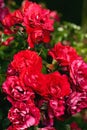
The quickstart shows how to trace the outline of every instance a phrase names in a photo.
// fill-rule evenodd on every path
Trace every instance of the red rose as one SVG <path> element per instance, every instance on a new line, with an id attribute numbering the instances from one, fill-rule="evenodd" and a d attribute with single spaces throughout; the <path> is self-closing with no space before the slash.
<path id="1" fill-rule="evenodd" d="M 68 81 L 68 79 L 66 75 L 62 75 L 58 72 L 57 71 L 52 73 L 51 73 L 47 75 L 47 79 L 48 85 L 47 85 L 49 97 L 59 98 L 62 97 L 67 96 L 70 92 L 70 85 Z"/>
<path id="2" fill-rule="evenodd" d="M 71 77 L 73 81 L 76 86 L 76 89 L 82 91 L 87 91 L 87 64 L 81 59 L 76 59 L 78 60 L 74 60 L 71 65 L 70 68 L 70 77 Z"/>
<path id="3" fill-rule="evenodd" d="M 20 130 L 23 129 L 24 130 L 29 127 L 38 125 L 38 124 L 40 120 L 40 113 L 38 108 L 36 108 L 34 104 L 29 100 L 30 101 L 26 103 L 28 104 L 21 102 L 16 102 L 14 106 L 12 106 L 12 107 L 9 111 L 8 115 L 8 119 L 12 122 L 12 124 Z"/>
<path id="4" fill-rule="evenodd" d="M 28 101 L 30 99 L 34 99 L 34 94 L 30 89 L 26 90 L 23 89 L 20 83 L 20 81 L 18 77 L 14 76 L 9 76 L 11 77 L 7 77 L 6 81 L 4 82 L 2 86 L 3 92 L 5 92 L 7 94 L 7 98 L 13 105 L 15 102 L 16 101 Z"/>
<path id="5" fill-rule="evenodd" d="M 20 10 L 18 10 L 14 11 L 14 12 L 9 14 L 4 18 L 2 22 L 4 26 L 9 28 L 10 27 L 18 23 L 22 23 L 23 19 L 23 18 L 22 14 Z"/>
<path id="6" fill-rule="evenodd" d="M 20 9 L 15 10 L 12 14 L 12 18 L 13 16 L 14 22 L 15 24 L 19 23 L 19 24 L 23 22 L 23 17 L 22 13 Z"/>
<path id="7" fill-rule="evenodd" d="M 69 115 L 73 114 L 71 115 L 78 113 L 76 112 L 80 112 L 82 109 L 87 108 L 87 93 L 85 92 L 81 92 L 83 93 L 79 92 L 73 91 L 69 96 L 66 101 L 67 107 L 67 111 Z"/>
<path id="8" fill-rule="evenodd" d="M 49 51 L 49 53 L 53 58 L 53 59 L 57 60 L 58 63 L 62 66 L 66 66 L 70 65 L 73 61 L 79 57 L 76 52 L 75 49 L 67 45 L 67 46 L 60 44 L 62 43 L 59 43 L 55 44 L 54 48 Z"/>
<path id="9" fill-rule="evenodd" d="M 65 103 L 63 99 L 51 99 L 49 102 L 50 108 L 52 109 L 54 116 L 58 119 L 63 119 L 61 118 L 64 114 L 65 110 Z"/>
<path id="10" fill-rule="evenodd" d="M 14 24 L 14 19 L 13 21 L 12 16 L 13 15 L 9 14 L 3 19 L 3 22 L 2 22 L 4 26 L 9 27 L 13 26 Z"/>
<path id="11" fill-rule="evenodd" d="M 41 7 L 42 6 L 35 3 L 31 2 L 26 1 L 28 2 L 25 2 L 24 6 L 22 7 L 24 11 L 23 13 L 24 15 L 24 23 L 25 27 L 27 24 L 32 30 L 34 27 L 37 28 L 35 27 L 39 28 L 37 27 L 51 31 L 53 31 L 53 20 L 50 19 L 50 10 L 45 9 Z"/>
<path id="12" fill-rule="evenodd" d="M 44 97 L 47 97 L 48 93 L 47 82 L 47 80 L 44 74 L 41 73 L 34 70 L 26 69 L 24 73 L 24 70 L 22 74 L 21 72 L 20 79 L 27 88 L 31 88 L 34 92 Z"/>
<path id="13" fill-rule="evenodd" d="M 32 31 L 28 36 L 28 37 L 27 41 L 31 48 L 35 47 L 34 46 L 34 44 L 38 44 L 42 42 L 49 43 L 50 41 L 50 33 L 48 31 L 39 29 L 37 28 L 38 29 L 34 28 L 36 29 Z"/>
<path id="14" fill-rule="evenodd" d="M 40 56 L 39 58 L 39 56 L 36 52 L 28 50 L 23 50 L 14 55 L 13 61 L 11 63 L 8 68 L 7 73 L 9 75 L 13 75 L 11 74 L 15 75 L 15 73 L 19 74 L 19 73 L 23 72 L 23 69 L 28 68 L 31 70 L 31 69 L 39 71 L 41 71 L 42 67 L 42 60 Z"/>
<path id="15" fill-rule="evenodd" d="M 46 9 L 44 9 L 39 5 L 38 4 L 26 1 L 23 6 L 22 9 L 23 7 L 22 11 L 23 9 L 24 20 L 23 24 L 26 28 L 26 30 L 28 34 L 28 42 L 31 48 L 32 47 L 33 49 L 35 43 L 36 44 L 37 44 L 41 42 L 49 43 L 50 39 L 50 32 L 54 31 L 53 30 L 53 21 L 50 17 L 50 11 Z"/>

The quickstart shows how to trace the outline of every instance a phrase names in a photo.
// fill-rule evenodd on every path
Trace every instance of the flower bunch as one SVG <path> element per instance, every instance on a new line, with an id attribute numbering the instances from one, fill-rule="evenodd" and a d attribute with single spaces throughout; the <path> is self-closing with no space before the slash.
<path id="1" fill-rule="evenodd" d="M 7 94 L 7 99 L 12 103 L 12 107 L 9 111 L 8 116 L 9 119 L 12 123 L 13 127 L 15 127 L 15 129 L 25 129 L 31 126 L 38 125 L 41 119 L 41 122 L 42 126 L 47 126 L 45 127 L 53 126 L 53 121 L 54 117 L 59 118 L 64 114 L 65 107 L 64 106 L 65 103 L 64 98 L 66 95 L 67 97 L 70 92 L 70 85 L 68 81 L 68 79 L 66 75 L 62 75 L 57 71 L 48 74 L 44 74 L 41 72 L 42 68 L 42 59 L 35 51 L 27 50 L 23 50 L 15 54 L 15 55 L 12 62 L 9 65 L 7 72 L 7 77 L 2 87 L 3 91 Z M 48 115 L 46 118 L 46 113 L 48 110 Z"/>
<path id="2" fill-rule="evenodd" d="M 39 5 L 35 3 L 30 2 L 27 0 L 25 0 L 22 5 L 21 9 L 19 9 L 13 12 L 8 14 L 3 20 L 2 23 L 5 27 L 4 33 L 5 32 L 7 34 L 13 34 L 17 32 L 19 28 L 20 27 L 17 27 L 18 24 L 21 24 L 24 28 L 21 30 L 26 30 L 28 36 L 27 41 L 29 45 L 29 46 L 33 48 L 35 43 L 36 44 L 37 44 L 41 42 L 48 43 L 50 42 L 50 32 L 54 31 L 53 30 L 53 26 L 54 20 L 53 21 L 54 16 L 56 20 L 57 15 L 56 17 L 56 11 L 54 15 L 51 14 L 53 13 L 49 10 L 42 8 L 41 5 Z M 14 29 L 14 27 L 15 25 L 16 27 L 16 29 Z"/>
<path id="3" fill-rule="evenodd" d="M 12 105 L 8 113 L 8 118 L 12 124 L 6 129 L 11 130 L 28 130 L 32 126 L 39 130 L 55 130 L 54 125 L 54 121 L 55 119 L 59 120 L 63 120 L 69 117 L 87 107 L 87 64 L 83 60 L 77 53 L 75 49 L 68 45 L 63 45 L 63 43 L 58 42 L 52 47 L 50 43 L 51 37 L 51 33 L 54 29 L 53 25 L 58 18 L 56 12 L 55 13 L 41 7 L 41 5 L 25 0 L 23 3 L 21 8 L 9 14 L 3 19 L 2 23 L 4 27 L 4 33 L 11 36 L 10 38 L 15 41 L 14 35 L 20 30 L 25 34 L 26 32 L 27 36 L 28 48 L 23 50 L 21 50 L 14 55 L 13 59 L 8 66 L 5 80 L 2 86 L 3 92 L 7 95 L 7 99 Z"/>

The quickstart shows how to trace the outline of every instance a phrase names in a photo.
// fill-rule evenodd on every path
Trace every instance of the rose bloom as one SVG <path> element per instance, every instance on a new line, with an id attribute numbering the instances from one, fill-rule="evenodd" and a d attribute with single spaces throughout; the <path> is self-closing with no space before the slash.
<path id="1" fill-rule="evenodd" d="M 56 118 L 62 120 L 62 116 L 64 115 L 65 107 L 65 102 L 63 98 L 59 99 L 52 99 L 49 101 L 49 105 L 53 113 Z"/>
<path id="2" fill-rule="evenodd" d="M 21 85 L 19 78 L 15 76 L 9 76 L 11 77 L 7 77 L 7 78 L 3 84 L 2 86 L 3 92 L 5 92 L 7 95 L 7 99 L 13 104 L 15 104 L 16 101 L 28 101 L 30 99 L 34 99 L 34 94 L 31 89 L 26 90 L 28 89 L 26 89 L 25 91 Z"/>
<path id="3" fill-rule="evenodd" d="M 87 64 L 81 59 L 76 59 L 78 60 L 74 60 L 71 65 L 70 68 L 70 76 L 76 86 L 76 89 L 80 91 L 86 91 L 87 93 Z"/>
<path id="4" fill-rule="evenodd" d="M 13 61 L 11 62 L 9 66 L 7 71 L 7 75 L 13 75 L 19 74 L 24 71 L 23 70 L 23 69 L 28 68 L 31 70 L 32 69 L 39 71 L 41 71 L 42 67 L 42 60 L 40 56 L 35 52 L 30 50 L 23 50 L 14 55 Z"/>
<path id="5" fill-rule="evenodd" d="M 47 86 L 48 90 L 49 98 L 54 97 L 54 98 L 58 98 L 66 96 L 70 93 L 70 85 L 68 81 L 68 79 L 66 75 L 62 75 L 58 72 L 57 71 L 46 75 L 47 77 L 47 84 L 48 82 Z"/>
<path id="6" fill-rule="evenodd" d="M 24 4 L 23 5 L 22 10 L 24 10 L 23 14 L 24 12 L 24 24 L 27 25 L 32 29 L 34 27 L 42 27 L 42 29 L 45 28 L 43 29 L 49 30 L 51 30 L 49 31 L 53 30 L 53 25 L 52 27 L 53 23 L 53 20 L 50 19 L 50 15 L 51 11 L 43 8 L 42 9 L 41 5 L 37 4 L 34 2 L 30 2 L 26 0 Z"/>
<path id="7" fill-rule="evenodd" d="M 27 42 L 28 42 L 30 47 L 33 48 L 34 46 L 34 44 L 38 44 L 42 42 L 47 43 L 51 42 L 50 41 L 50 33 L 48 31 L 39 29 L 38 27 L 37 29 L 33 30 L 28 36 Z"/>
<path id="8" fill-rule="evenodd" d="M 24 17 L 24 21 L 23 24 L 26 28 L 26 30 L 28 34 L 28 42 L 31 48 L 32 47 L 33 49 L 34 45 L 35 44 L 39 44 L 37 43 L 43 42 L 48 43 L 50 40 L 50 32 L 54 31 L 53 30 L 53 23 L 54 23 L 52 19 L 50 17 L 50 11 L 41 7 L 41 6 L 35 3 L 29 2 L 30 1 L 25 1 L 23 4 L 22 8 Z"/>
<path id="9" fill-rule="evenodd" d="M 76 113 L 81 111 L 82 109 L 87 108 L 87 93 L 85 92 L 80 92 L 82 93 L 74 91 L 68 96 L 68 97 L 66 101 L 67 107 L 67 111 L 69 115 L 71 115 L 76 114 Z"/>
<path id="10" fill-rule="evenodd" d="M 8 118 L 12 123 L 15 127 L 19 128 L 19 130 L 24 130 L 29 127 L 38 125 L 38 124 L 40 120 L 40 114 L 39 109 L 35 107 L 35 105 L 31 102 L 33 101 L 28 100 L 30 101 L 26 103 L 20 102 L 16 102 L 14 106 L 11 106 L 13 107 L 9 110 L 8 117 Z"/>
<path id="11" fill-rule="evenodd" d="M 55 44 L 54 48 L 52 48 L 49 52 L 49 56 L 50 54 L 53 58 L 53 59 L 57 60 L 58 63 L 62 66 L 69 66 L 73 61 L 79 57 L 77 54 L 75 49 L 70 46 L 66 45 L 67 46 L 63 45 L 61 44 L 63 43 L 57 42 L 59 43 Z"/>
<path id="12" fill-rule="evenodd" d="M 35 93 L 40 95 L 44 97 L 47 97 L 48 96 L 47 81 L 45 74 L 43 74 L 40 72 L 34 70 L 30 70 L 29 68 L 25 70 L 25 71 L 26 72 L 22 71 L 24 73 L 21 73 L 20 78 L 20 79 L 27 88 L 31 88 Z"/>
<path id="13" fill-rule="evenodd" d="M 18 33 L 17 32 L 20 28 L 21 27 L 16 24 L 21 24 L 23 21 L 23 17 L 21 11 L 19 9 L 15 11 L 11 13 L 10 12 L 7 16 L 6 14 L 6 18 L 5 16 L 3 20 L 2 21 L 2 22 L 4 29 L 4 33 L 7 35 L 14 34 Z M 2 44 L 6 45 L 9 45 L 9 38 L 7 41 Z M 14 26 L 15 24 L 15 28 Z M 11 38 L 10 37 L 10 39 L 11 39 Z"/>
<path id="14" fill-rule="evenodd" d="M 10 28 L 10 27 L 16 25 L 14 24 L 22 23 L 23 19 L 23 18 L 22 14 L 20 10 L 17 10 L 13 12 L 8 14 L 7 16 L 6 14 L 6 16 L 3 20 L 2 22 L 4 26 Z"/>

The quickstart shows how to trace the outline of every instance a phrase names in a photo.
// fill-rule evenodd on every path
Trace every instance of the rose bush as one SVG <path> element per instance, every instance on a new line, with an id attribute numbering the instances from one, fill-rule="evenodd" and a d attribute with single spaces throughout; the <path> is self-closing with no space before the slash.
<path id="1" fill-rule="evenodd" d="M 42 7 L 42 6 L 33 2 L 27 1 L 29 0 L 24 0 L 20 9 L 18 9 L 12 12 L 8 11 L 7 15 L 3 15 L 3 19 L 1 19 L 2 31 L 0 48 L 3 50 L 1 54 L 1 68 L 4 63 L 6 63 L 5 70 L 4 72 L 2 68 L 1 71 L 5 74 L 1 83 L 1 87 L 2 103 L 4 99 L 7 103 L 8 109 L 6 112 L 6 116 L 8 119 L 8 123 L 5 129 L 10 130 L 34 130 L 32 129 L 39 130 L 54 130 L 59 129 L 55 122 L 63 121 L 71 117 L 81 111 L 87 108 L 87 76 L 86 72 L 87 68 L 87 65 L 83 59 L 72 46 L 69 45 L 67 41 L 60 41 L 52 44 L 52 42 L 55 30 L 55 24 L 58 24 L 60 19 L 56 11 L 52 11 Z M 4 56 L 3 57 L 3 53 L 8 54 Z M 74 127 L 71 125 L 71 129 L 75 128 Z M 75 129 L 79 129 L 77 125 Z M 3 126 L 1 124 L 2 128 L 3 130 Z M 1 113 L 3 113 L 1 109 Z"/>

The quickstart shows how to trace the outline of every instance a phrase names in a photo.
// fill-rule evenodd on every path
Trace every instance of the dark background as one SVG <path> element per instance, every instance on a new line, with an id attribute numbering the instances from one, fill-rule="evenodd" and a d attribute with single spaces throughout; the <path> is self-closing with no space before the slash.
<path id="1" fill-rule="evenodd" d="M 47 7 L 52 10 L 57 10 L 60 14 L 61 12 L 62 16 L 61 19 L 64 20 L 72 22 L 80 25 L 81 24 L 82 14 L 83 0 L 31 0 L 33 1 L 40 2 L 38 1 L 42 2 L 41 1 L 46 3 Z"/>

